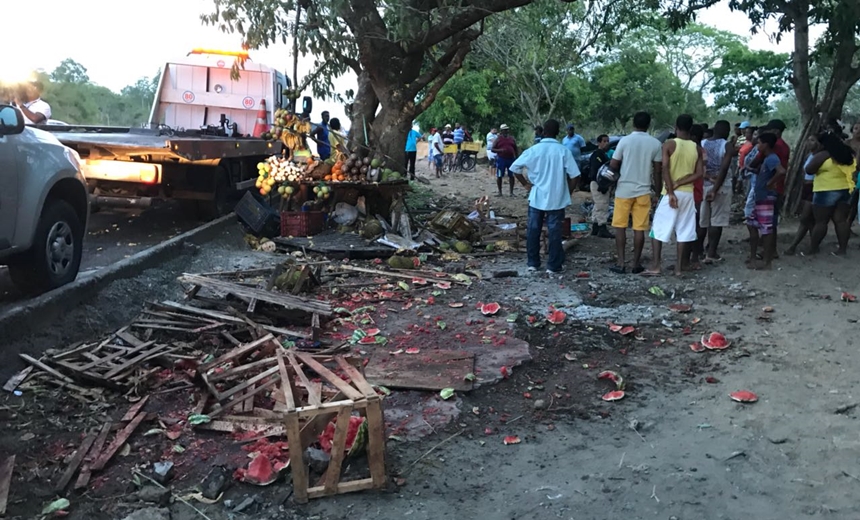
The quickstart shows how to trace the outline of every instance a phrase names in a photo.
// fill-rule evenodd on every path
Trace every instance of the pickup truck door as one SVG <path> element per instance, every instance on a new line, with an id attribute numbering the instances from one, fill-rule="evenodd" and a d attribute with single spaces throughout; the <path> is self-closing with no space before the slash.
<path id="1" fill-rule="evenodd" d="M 0 136 L 0 251 L 9 248 L 13 244 L 14 234 L 17 219 L 18 179 L 19 172 L 18 155 L 18 148 L 15 142 L 18 136 Z"/>

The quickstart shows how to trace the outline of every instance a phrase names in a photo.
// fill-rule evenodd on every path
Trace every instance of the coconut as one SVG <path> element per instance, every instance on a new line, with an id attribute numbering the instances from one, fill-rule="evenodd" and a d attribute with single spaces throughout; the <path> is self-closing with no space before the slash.
<path id="1" fill-rule="evenodd" d="M 495 244 L 488 244 L 485 249 L 487 253 L 488 252 L 494 252 L 496 248 Z"/>
<path id="2" fill-rule="evenodd" d="M 369 239 L 379 236 L 383 233 L 383 229 L 381 225 L 378 221 L 374 219 L 367 222 L 364 225 L 361 232 L 361 236 L 364 238 Z"/>
<path id="3" fill-rule="evenodd" d="M 454 243 L 454 248 L 458 253 L 463 254 L 467 254 L 472 252 L 472 247 L 469 243 L 462 241 L 458 241 Z"/>
<path id="4" fill-rule="evenodd" d="M 389 266 L 396 269 L 414 269 L 414 262 L 412 257 L 393 256 L 389 258 L 388 263 Z"/>

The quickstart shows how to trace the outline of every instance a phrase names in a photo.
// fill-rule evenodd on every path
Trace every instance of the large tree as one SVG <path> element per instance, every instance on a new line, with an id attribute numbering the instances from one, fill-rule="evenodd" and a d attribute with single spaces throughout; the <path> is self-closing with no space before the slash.
<path id="1" fill-rule="evenodd" d="M 760 117 L 769 111 L 771 99 L 783 93 L 788 89 L 789 65 L 789 55 L 767 51 L 756 51 L 745 48 L 736 48 L 725 54 L 719 66 L 713 69 L 714 84 L 710 91 L 715 95 L 715 108 L 720 109 L 733 109 L 743 116 Z"/>

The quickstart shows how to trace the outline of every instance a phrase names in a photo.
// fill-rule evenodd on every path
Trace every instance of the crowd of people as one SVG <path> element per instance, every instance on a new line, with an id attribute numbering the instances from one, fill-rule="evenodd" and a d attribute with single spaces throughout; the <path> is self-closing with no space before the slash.
<path id="1" fill-rule="evenodd" d="M 777 258 L 777 238 L 780 210 L 784 206 L 787 173 L 791 151 L 782 136 L 787 126 L 777 118 L 758 128 L 747 122 L 732 125 L 723 119 L 710 127 L 686 115 L 677 116 L 674 131 L 663 143 L 649 134 L 651 116 L 641 111 L 633 119 L 634 131 L 620 140 L 611 156 L 608 152 L 609 138 L 603 134 L 596 139 L 598 148 L 590 158 L 588 187 L 593 198 L 592 235 L 616 239 L 617 261 L 611 268 L 613 272 L 657 276 L 663 273 L 662 246 L 675 239 L 678 257 L 671 269 L 676 275 L 724 260 L 719 251 L 724 228 L 730 225 L 733 195 L 739 194 L 744 202 L 744 221 L 749 233 L 749 253 L 745 262 L 750 269 L 770 269 Z M 528 229 L 528 270 L 541 269 L 540 241 L 545 224 L 548 245 L 547 271 L 552 275 L 561 272 L 565 254 L 561 239 L 564 214 L 581 173 L 578 160 L 569 145 L 579 142 L 572 126 L 563 140 L 557 140 L 560 124 L 550 119 L 540 129 L 540 140 L 520 154 L 505 127 L 492 143 L 499 190 L 504 176 L 518 179 L 529 192 Z M 850 140 L 831 124 L 810 140 L 808 154 L 803 165 L 804 180 L 799 225 L 795 239 L 785 254 L 794 254 L 806 235 L 810 236 L 809 253 L 817 253 L 832 221 L 839 246 L 834 255 L 846 254 L 851 222 L 857 217 L 858 194 L 855 188 L 860 150 L 860 122 L 852 126 Z M 647 268 L 642 261 L 647 232 L 652 244 L 652 262 Z M 627 229 L 633 227 L 633 257 L 629 265 L 626 258 Z M 611 221 L 614 234 L 608 228 L 610 207 L 614 206 Z"/>

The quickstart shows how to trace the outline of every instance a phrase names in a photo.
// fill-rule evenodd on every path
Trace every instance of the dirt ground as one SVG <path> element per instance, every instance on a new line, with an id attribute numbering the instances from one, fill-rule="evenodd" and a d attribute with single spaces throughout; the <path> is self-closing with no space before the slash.
<path id="1" fill-rule="evenodd" d="M 531 360 L 513 368 L 509 378 L 457 396 L 460 415 L 430 426 L 430 434 L 417 441 L 388 440 L 387 463 L 392 482 L 388 490 L 324 498 L 300 507 L 285 499 L 290 487 L 280 482 L 268 488 L 233 485 L 220 504 L 195 504 L 208 518 L 427 519 L 467 518 L 496 519 L 714 519 L 859 518 L 860 507 L 854 497 L 860 484 L 860 437 L 856 390 L 860 374 L 854 341 L 847 331 L 857 323 L 859 304 L 840 301 L 840 293 L 859 291 L 851 262 L 860 254 L 853 244 L 847 259 L 827 254 L 836 244 L 831 230 L 820 256 L 781 257 L 771 272 L 748 271 L 744 266 L 746 230 L 736 226 L 724 234 L 723 263 L 680 277 L 647 278 L 610 273 L 615 243 L 610 240 L 582 236 L 568 254 L 565 276 L 526 275 L 523 252 L 477 260 L 482 273 L 518 268 L 520 277 L 485 280 L 446 292 L 445 301 L 497 301 L 503 308 L 496 321 L 516 312 L 516 322 L 496 327 L 530 343 Z M 23 471 L 13 479 L 8 518 L 32 518 L 54 497 L 50 484 L 79 439 L 70 425 L 96 414 L 120 415 L 127 405 L 121 402 L 97 411 L 49 392 L 0 399 L 0 458 L 16 452 Z M 31 352 L 103 333 L 124 324 L 146 300 L 176 296 L 180 289 L 170 281 L 180 272 L 244 268 L 266 262 L 265 256 L 238 253 L 242 237 L 235 232 L 206 247 L 131 281 L 117 282 L 84 309 L 78 309 L 53 328 L 18 337 L 3 330 L 5 364 L 0 369 L 2 381 L 21 365 L 13 356 L 19 349 Z M 131 455 L 104 475 L 104 488 L 71 497 L 70 518 L 120 519 L 141 505 L 131 498 L 130 468 L 150 464 L 166 447 L 149 438 L 134 441 Z M 430 182 L 430 191 L 464 210 L 479 195 L 490 194 L 493 207 L 499 214 L 523 216 L 526 208 L 525 196 L 496 198 L 494 180 L 480 170 Z M 172 483 L 177 494 L 184 495 L 216 464 L 235 464 L 236 449 L 204 444 L 186 464 L 194 469 Z M 732 343 L 727 350 L 696 353 L 689 346 L 711 330 L 724 333 Z M 624 376 L 626 397 L 613 403 L 600 400 L 613 386 L 595 376 L 607 368 Z M 204 518 L 178 501 L 166 508 L 173 520 Z M 569 315 L 563 325 L 552 327 L 542 321 L 551 304 Z M 754 404 L 735 403 L 728 394 L 740 390 L 754 391 L 760 399 Z M 788 245 L 797 223 L 786 219 L 780 230 L 780 251 Z M 447 321 L 483 319 L 469 304 Z M 635 332 L 625 336 L 610 331 L 607 322 L 635 326 Z M 423 349 L 443 346 L 451 337 L 441 334 L 427 338 Z M 668 308 L 672 303 L 692 303 L 690 313 L 675 313 Z M 235 505 L 250 496 L 256 499 L 253 506 L 236 514 Z M 520 444 L 504 445 L 506 436 L 519 436 Z M 570 214 L 575 218 L 583 195 L 578 195 Z M 674 261 L 674 248 L 666 248 L 666 264 Z"/>

